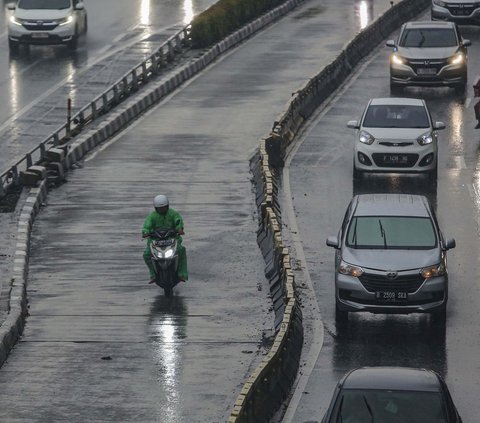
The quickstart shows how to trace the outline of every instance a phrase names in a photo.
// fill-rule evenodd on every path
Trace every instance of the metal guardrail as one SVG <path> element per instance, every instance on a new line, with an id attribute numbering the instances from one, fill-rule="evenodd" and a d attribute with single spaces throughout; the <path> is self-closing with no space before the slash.
<path id="1" fill-rule="evenodd" d="M 69 120 L 29 152 L 20 160 L 0 174 L 0 198 L 4 197 L 12 186 L 19 185 L 20 173 L 33 165 L 40 162 L 45 158 L 46 152 L 49 148 L 63 145 L 82 131 L 84 127 L 120 103 L 161 71 L 174 56 L 183 51 L 185 47 L 189 47 L 191 43 L 190 35 L 191 25 L 189 24 L 176 34 L 170 38 L 145 60 L 138 64 L 120 78 L 110 87 L 81 109 Z"/>

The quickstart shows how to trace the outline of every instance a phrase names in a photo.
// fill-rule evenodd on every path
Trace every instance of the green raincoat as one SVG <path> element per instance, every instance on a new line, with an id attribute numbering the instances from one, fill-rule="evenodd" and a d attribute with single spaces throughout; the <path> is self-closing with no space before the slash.
<path id="1" fill-rule="evenodd" d="M 142 228 L 142 234 L 145 235 L 160 229 L 172 229 L 183 230 L 184 228 L 183 218 L 178 212 L 171 208 L 170 207 L 164 216 L 156 211 L 151 212 L 147 217 Z M 180 279 L 188 280 L 187 259 L 185 247 L 182 244 L 182 237 L 177 235 L 179 259 L 178 275 Z M 149 270 L 151 279 L 155 278 L 154 266 L 151 259 L 150 246 L 152 240 L 148 238 L 146 248 L 143 255 L 144 260 Z"/>

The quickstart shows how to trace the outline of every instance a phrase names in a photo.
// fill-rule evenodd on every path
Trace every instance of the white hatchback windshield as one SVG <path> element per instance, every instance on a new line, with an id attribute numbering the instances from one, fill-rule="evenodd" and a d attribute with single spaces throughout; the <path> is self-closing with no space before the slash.
<path id="1" fill-rule="evenodd" d="M 372 128 L 429 128 L 430 126 L 429 119 L 426 111 L 423 106 L 405 105 L 370 105 L 367 110 L 362 126 Z"/>
<path id="2" fill-rule="evenodd" d="M 56 10 L 67 9 L 71 7 L 71 0 L 20 0 L 18 4 L 18 8 L 23 9 L 31 9 L 36 10 L 41 9 Z"/>
<path id="3" fill-rule="evenodd" d="M 430 48 L 441 47 L 453 47 L 458 45 L 455 32 L 453 28 L 429 28 L 427 29 L 413 28 L 411 29 L 406 29 L 402 34 L 399 44 L 402 47 Z"/>
<path id="4" fill-rule="evenodd" d="M 346 245 L 351 248 L 376 249 L 413 249 L 411 250 L 431 249 L 435 248 L 437 244 L 437 239 L 432 222 L 428 217 L 383 216 L 360 216 L 352 218 L 347 234 Z"/>

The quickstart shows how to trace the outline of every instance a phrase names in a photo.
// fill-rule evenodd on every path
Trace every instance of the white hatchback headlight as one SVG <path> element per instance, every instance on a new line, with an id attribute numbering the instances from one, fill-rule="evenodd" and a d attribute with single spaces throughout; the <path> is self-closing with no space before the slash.
<path id="1" fill-rule="evenodd" d="M 362 130 L 359 134 L 359 141 L 365 144 L 370 145 L 374 142 L 375 138 L 370 134 L 366 131 Z"/>
<path id="2" fill-rule="evenodd" d="M 431 132 L 427 132 L 419 137 L 418 139 L 417 137 L 417 142 L 421 145 L 427 145 L 433 143 L 433 136 Z"/>
<path id="3" fill-rule="evenodd" d="M 338 268 L 338 272 L 342 274 L 351 276 L 356 277 L 360 277 L 363 273 L 363 269 L 360 267 L 348 264 L 342 260 Z"/>

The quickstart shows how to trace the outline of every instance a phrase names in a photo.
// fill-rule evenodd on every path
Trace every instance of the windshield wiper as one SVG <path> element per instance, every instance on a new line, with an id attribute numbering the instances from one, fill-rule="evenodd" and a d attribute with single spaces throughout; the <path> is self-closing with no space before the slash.
<path id="1" fill-rule="evenodd" d="M 374 418 L 372 410 L 365 396 L 366 395 L 363 395 L 363 399 L 370 415 L 371 417 L 371 422 L 374 423 Z"/>
<path id="2" fill-rule="evenodd" d="M 388 247 L 387 245 L 386 234 L 382 225 L 381 220 L 380 218 L 378 221 L 379 223 L 381 235 L 384 241 L 384 248 L 387 249 Z"/>

